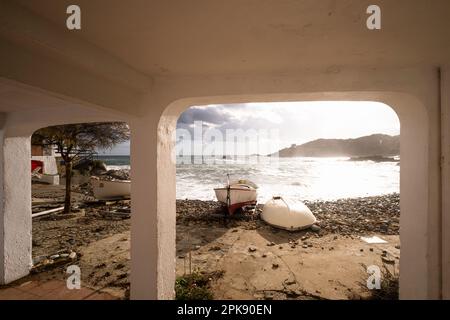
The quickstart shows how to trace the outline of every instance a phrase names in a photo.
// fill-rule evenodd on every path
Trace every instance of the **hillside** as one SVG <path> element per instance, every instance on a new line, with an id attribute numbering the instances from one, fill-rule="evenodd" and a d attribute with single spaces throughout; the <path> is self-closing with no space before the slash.
<path id="1" fill-rule="evenodd" d="M 393 136 L 382 134 L 372 134 L 374 135 L 365 136 L 353 139 L 319 139 L 300 145 L 292 145 L 291 147 L 282 149 L 279 152 L 279 157 L 322 157 L 341 156 L 356 157 L 379 156 L 392 156 L 399 155 L 400 149 L 399 136 Z M 276 157 L 276 153 L 271 155 Z"/>

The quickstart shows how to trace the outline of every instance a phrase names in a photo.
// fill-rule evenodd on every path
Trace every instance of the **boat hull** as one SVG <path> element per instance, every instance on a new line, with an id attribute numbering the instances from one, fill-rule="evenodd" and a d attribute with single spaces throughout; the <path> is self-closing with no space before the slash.
<path id="1" fill-rule="evenodd" d="M 218 201 L 228 206 L 229 215 L 233 213 L 238 209 L 247 205 L 252 205 L 256 204 L 257 194 L 256 189 L 245 188 L 239 187 L 235 187 L 231 186 L 230 188 L 218 188 L 214 189 L 216 196 Z M 230 195 L 230 200 L 228 203 L 228 191 Z"/>
<path id="2" fill-rule="evenodd" d="M 127 180 L 115 180 L 111 181 L 103 180 L 91 179 L 91 183 L 93 188 L 94 197 L 99 200 L 114 200 L 119 199 L 130 198 L 131 194 L 131 181 Z"/>
<path id="3" fill-rule="evenodd" d="M 286 200 L 280 197 L 275 197 L 265 203 L 261 216 L 261 218 L 267 223 L 275 227 L 291 231 L 302 230 L 311 227 L 316 221 L 315 217 L 307 206 L 300 201 L 296 202 Z"/>

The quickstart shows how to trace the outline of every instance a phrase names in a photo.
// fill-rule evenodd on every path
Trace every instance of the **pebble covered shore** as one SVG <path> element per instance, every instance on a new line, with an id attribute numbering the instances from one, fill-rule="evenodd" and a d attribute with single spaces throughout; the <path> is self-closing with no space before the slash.
<path id="1" fill-rule="evenodd" d="M 305 203 L 316 217 L 322 234 L 333 233 L 345 235 L 364 235 L 370 233 L 377 233 L 389 235 L 399 235 L 399 229 L 400 210 L 399 199 L 399 193 L 385 195 L 359 198 L 341 199 L 334 201 L 305 201 Z M 224 208 L 218 201 L 182 200 L 177 200 L 177 221 L 207 221 L 211 222 L 224 220 Z M 245 220 L 258 221 L 257 213 L 255 217 L 248 214 L 235 217 L 232 221 Z M 261 212 L 263 205 L 258 205 L 257 212 Z"/>

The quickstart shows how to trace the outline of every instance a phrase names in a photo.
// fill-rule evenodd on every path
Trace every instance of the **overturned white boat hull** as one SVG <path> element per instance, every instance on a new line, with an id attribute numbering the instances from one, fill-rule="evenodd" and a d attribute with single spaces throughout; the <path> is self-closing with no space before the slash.
<path id="1" fill-rule="evenodd" d="M 114 180 L 110 181 L 106 180 L 91 179 L 91 183 L 93 188 L 94 197 L 99 200 L 113 200 L 117 199 L 130 198 L 131 194 L 131 180 Z"/>
<path id="2" fill-rule="evenodd" d="M 285 229 L 291 231 L 299 230 L 308 228 L 316 222 L 316 219 L 310 210 L 306 205 L 299 201 L 294 202 L 280 197 L 273 197 L 272 199 L 266 202 L 262 211 L 261 218 L 267 223 L 275 227 Z"/>

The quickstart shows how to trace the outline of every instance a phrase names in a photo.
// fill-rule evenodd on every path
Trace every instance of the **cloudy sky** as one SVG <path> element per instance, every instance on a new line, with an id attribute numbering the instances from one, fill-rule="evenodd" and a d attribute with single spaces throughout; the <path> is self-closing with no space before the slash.
<path id="1" fill-rule="evenodd" d="M 397 116 L 393 110 L 386 105 L 375 102 L 285 102 L 281 103 L 249 103 L 245 104 L 197 106 L 189 108 L 180 117 L 177 124 L 177 128 L 181 135 L 191 134 L 191 139 L 199 140 L 194 135 L 194 127 L 201 128 L 202 134 L 212 130 L 215 137 L 213 141 L 227 140 L 227 133 L 233 134 L 233 130 L 240 129 L 246 132 L 257 132 L 259 149 L 247 151 L 252 153 L 274 152 L 281 148 L 296 144 L 301 144 L 318 138 L 353 138 L 376 133 L 382 133 L 396 135 L 400 133 L 400 125 Z M 122 144 L 107 153 L 114 154 L 129 154 L 129 144 Z M 197 141 L 204 145 L 209 143 L 209 141 Z M 186 143 L 182 143 L 178 140 L 179 144 L 187 147 Z"/>

